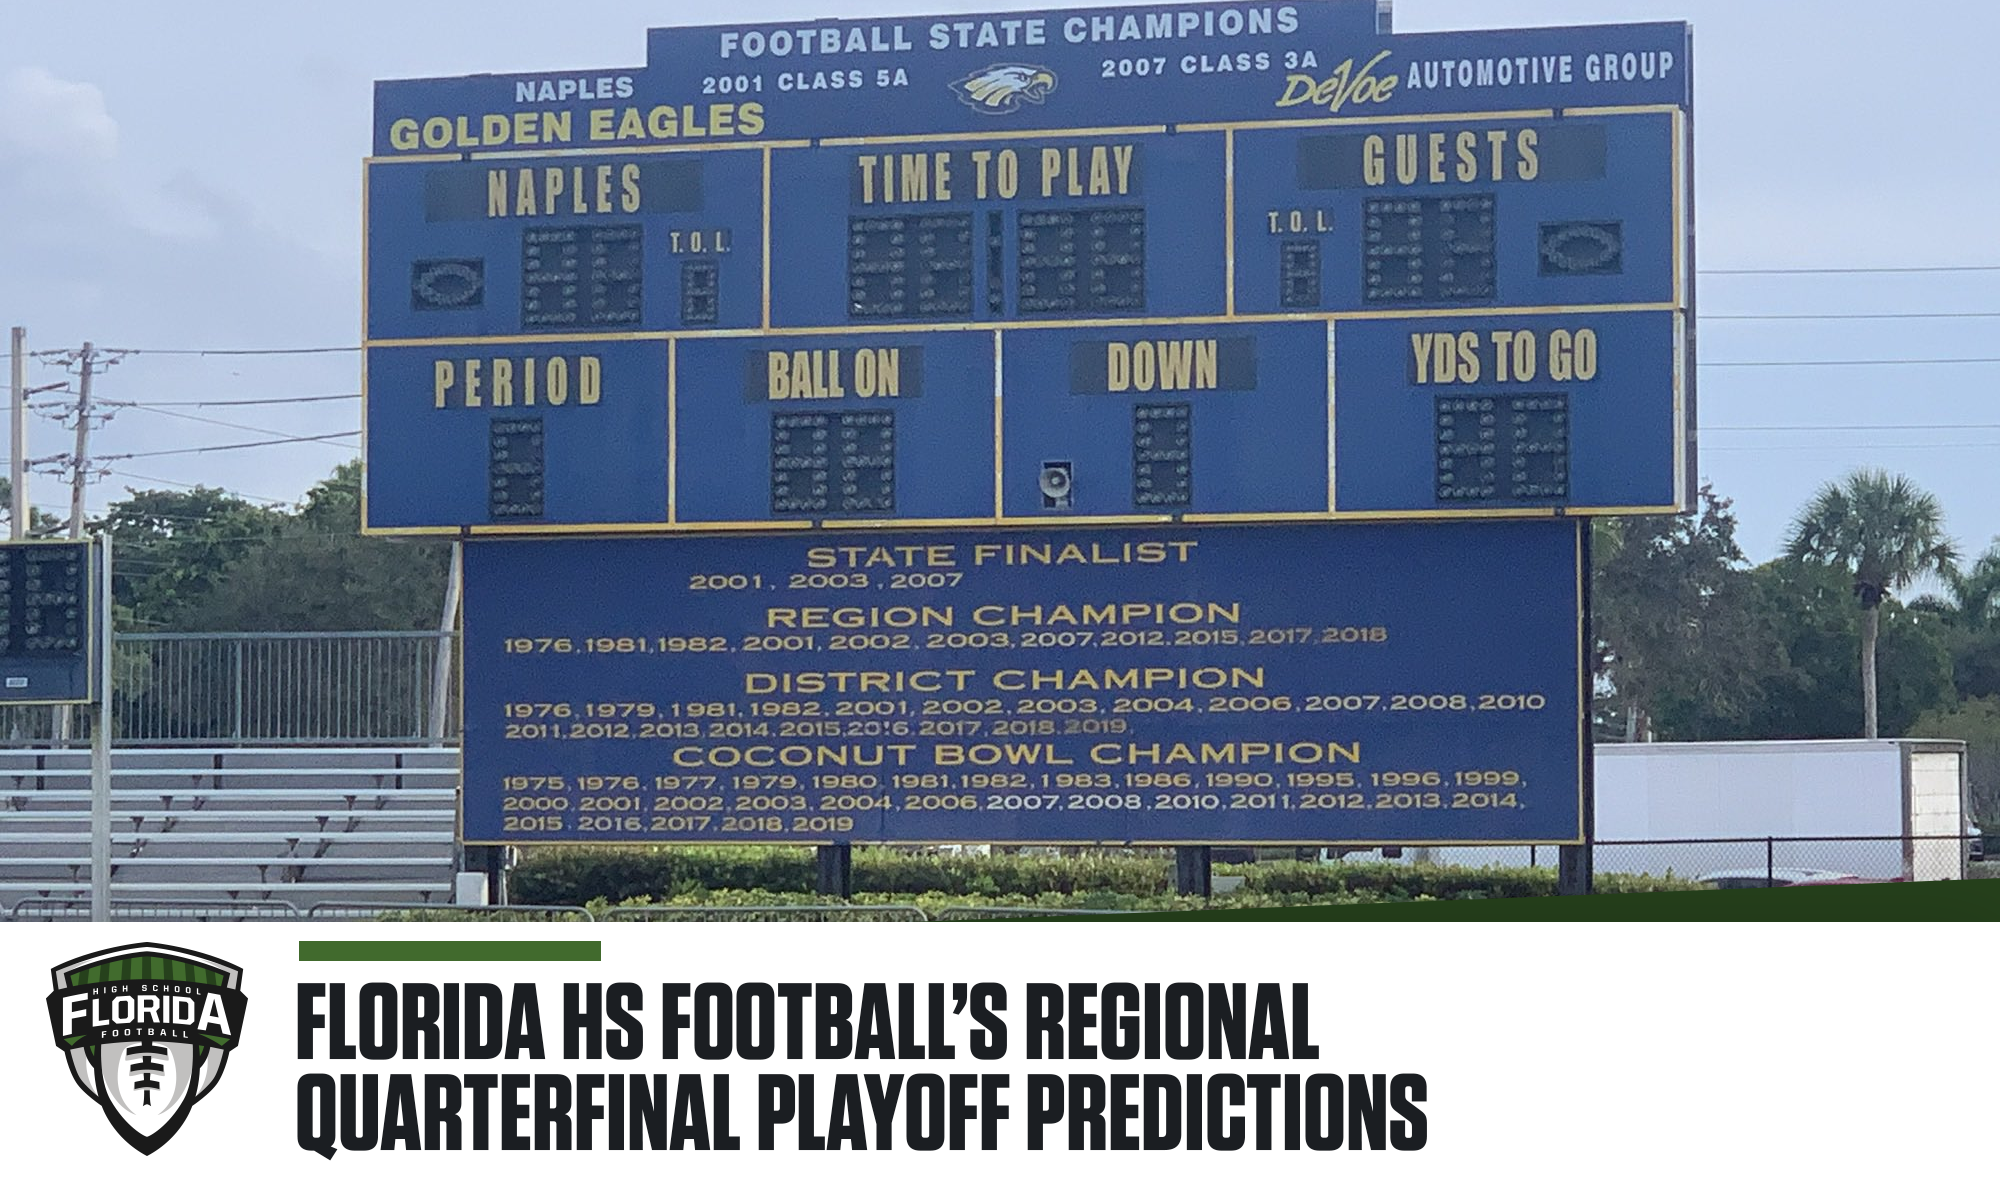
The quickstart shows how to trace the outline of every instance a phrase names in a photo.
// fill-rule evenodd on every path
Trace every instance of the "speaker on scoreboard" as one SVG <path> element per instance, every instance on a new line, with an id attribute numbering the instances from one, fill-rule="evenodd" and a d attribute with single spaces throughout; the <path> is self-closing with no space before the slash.
<path id="1" fill-rule="evenodd" d="M 1045 509 L 1063 510 L 1073 507 L 1073 493 L 1074 485 L 1072 463 L 1068 461 L 1044 461 L 1038 476 L 1038 483 Z"/>

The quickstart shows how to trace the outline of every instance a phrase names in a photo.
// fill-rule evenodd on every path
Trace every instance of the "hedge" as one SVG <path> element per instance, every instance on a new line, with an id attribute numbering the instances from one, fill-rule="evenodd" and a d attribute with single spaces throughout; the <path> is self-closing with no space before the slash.
<path id="1" fill-rule="evenodd" d="M 1556 893 L 1554 870 L 1474 868 L 1372 861 L 1347 863 L 1267 862 L 1217 867 L 1215 876 L 1241 876 L 1242 885 L 1207 902 L 1174 895 L 1172 855 L 1158 851 L 1108 851 L 1074 855 L 997 854 L 955 856 L 882 848 L 861 848 L 853 856 L 855 903 L 918 903 L 929 908 L 951 904 L 1133 910 L 1547 896 Z M 527 853 L 510 878 L 510 897 L 519 904 L 719 904 L 815 903 L 815 864 L 812 850 L 759 847 L 633 848 L 544 848 Z M 1597 886 L 1608 892 L 1688 889 L 1687 880 L 1600 875 Z M 751 895 L 786 899 L 744 900 Z"/>

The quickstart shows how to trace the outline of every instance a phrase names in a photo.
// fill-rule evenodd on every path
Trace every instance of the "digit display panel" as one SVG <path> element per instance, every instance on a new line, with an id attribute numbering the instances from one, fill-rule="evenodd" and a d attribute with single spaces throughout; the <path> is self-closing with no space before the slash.
<path id="1" fill-rule="evenodd" d="M 100 584 L 93 543 L 86 541 L 39 540 L 0 542 L 0 653 L 0 704 L 51 703 L 89 703 L 95 699 L 95 673 L 99 621 L 95 614 Z"/>
<path id="2" fill-rule="evenodd" d="M 1580 836 L 1582 628 L 1578 522 L 999 531 L 980 534 L 476 541 L 467 546 L 464 836 L 472 843 L 647 842 L 1398 845 L 1575 842 Z M 563 588 L 521 587 L 529 578 L 563 578 Z"/>
<path id="3" fill-rule="evenodd" d="M 380 82 L 366 185 L 367 527 L 372 533 L 579 533 L 1130 522 L 1584 515 L 1685 511 L 1692 497 L 1691 40 L 1685 23 L 1394 34 L 1367 1 L 1253 2 L 665 28 L 647 34 L 643 66 Z M 541 503 L 494 485 L 490 423 L 423 400 L 417 359 L 545 360 L 588 353 L 645 362 L 602 403 L 545 412 Z M 1498 450 L 1507 469 L 1441 467 L 1439 403 L 1466 396 L 1504 409 L 1553 395 L 1573 428 L 1560 470 L 1550 452 Z M 1435 386 L 1395 370 L 1446 319 L 1449 331 L 1534 337 L 1535 371 Z M 856 352 L 923 347 L 927 394 L 863 406 Z M 855 435 L 861 410 L 889 417 L 862 464 L 797 465 L 782 431 Z M 783 415 L 735 404 L 745 343 L 807 363 L 781 386 Z M 1091 394 L 1067 376 L 1076 347 L 1112 327 L 1132 351 L 1130 374 Z M 1252 353 L 1255 386 L 1205 386 L 1207 375 L 1167 370 L 1164 353 Z M 1596 375 L 1560 388 L 1544 334 L 1599 333 Z M 1187 435 L 1186 459 L 1152 460 L 1140 404 Z M 1074 492 L 1046 496 L 1044 470 L 1074 465 Z"/>

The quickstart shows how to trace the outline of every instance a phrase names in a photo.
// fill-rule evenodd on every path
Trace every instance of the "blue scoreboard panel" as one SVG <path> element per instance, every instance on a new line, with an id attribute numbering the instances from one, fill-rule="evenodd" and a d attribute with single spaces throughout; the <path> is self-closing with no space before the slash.
<path id="1" fill-rule="evenodd" d="M 654 29 L 641 67 L 379 83 L 366 185 L 367 525 L 372 532 L 494 535 L 1298 521 L 1409 517 L 1522 517 L 1683 511 L 1692 495 L 1690 39 L 1683 23 L 1395 35 L 1379 25 L 1373 0 L 1319 0 Z"/>
<path id="2" fill-rule="evenodd" d="M 96 699 L 99 621 L 95 613 L 102 581 L 94 543 L 87 540 L 34 540 L 0 542 L 0 704 L 60 703 L 87 704 Z"/>
<path id="3" fill-rule="evenodd" d="M 1576 843 L 1582 835 L 1580 522 L 1489 522 L 777 535 L 748 537 L 475 540 L 466 545 L 464 839 L 470 843 L 598 842 L 1328 844 Z"/>

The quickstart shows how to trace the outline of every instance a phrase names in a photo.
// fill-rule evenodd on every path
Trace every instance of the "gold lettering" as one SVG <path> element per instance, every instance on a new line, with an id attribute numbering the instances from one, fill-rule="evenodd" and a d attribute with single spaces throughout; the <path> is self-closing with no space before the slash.
<path id="1" fill-rule="evenodd" d="M 901 171 L 901 194 L 899 199 L 904 202 L 922 202 L 929 200 L 928 173 L 925 168 L 925 156 L 912 154 L 898 155 Z"/>
<path id="2" fill-rule="evenodd" d="M 621 173 L 621 210 L 628 214 L 639 212 L 642 201 L 640 184 L 641 174 L 639 165 L 635 163 L 628 163 L 623 166 Z"/>
<path id="3" fill-rule="evenodd" d="M 768 351 L 767 356 L 767 398 L 773 400 L 789 399 L 791 396 L 789 371 L 787 365 L 788 356 L 782 351 Z"/>
<path id="4" fill-rule="evenodd" d="M 1285 90 L 1275 104 L 1278 109 L 1310 104 L 1323 108 L 1331 114 L 1337 114 L 1349 104 L 1377 104 L 1391 99 L 1400 80 L 1394 74 L 1378 77 L 1372 73 L 1392 52 L 1384 49 L 1357 71 L 1352 58 L 1345 60 L 1321 81 L 1308 75 L 1294 74 L 1288 76 Z"/>
<path id="5" fill-rule="evenodd" d="M 455 381 L 456 373 L 454 364 L 448 360 L 434 360 L 434 389 L 435 407 L 442 409 L 447 407 L 447 397 Z"/>
<path id="6" fill-rule="evenodd" d="M 1478 179 L 1477 136 L 1474 131 L 1466 130 L 1457 134 L 1457 180 L 1461 183 L 1469 183 Z"/>

